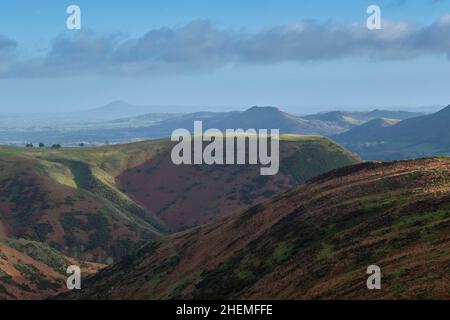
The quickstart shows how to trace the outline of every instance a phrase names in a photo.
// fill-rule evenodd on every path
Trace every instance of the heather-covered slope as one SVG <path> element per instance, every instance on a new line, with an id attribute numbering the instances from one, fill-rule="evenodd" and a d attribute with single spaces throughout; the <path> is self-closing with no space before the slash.
<path id="1" fill-rule="evenodd" d="M 179 231 L 186 228 L 200 225 L 248 208 L 255 204 L 268 199 L 316 176 L 331 170 L 360 162 L 359 158 L 327 139 L 319 136 L 283 135 L 280 142 L 280 172 L 274 176 L 260 176 L 260 166 L 250 165 L 185 165 L 177 166 L 172 163 L 169 149 L 159 154 L 143 164 L 125 171 L 117 179 L 120 189 L 141 205 L 157 215 L 173 231 Z"/>
<path id="2" fill-rule="evenodd" d="M 18 299 L 43 299 L 53 296 L 59 292 L 67 290 L 66 284 L 67 276 L 66 272 L 69 265 L 77 265 L 81 267 L 83 276 L 94 273 L 104 267 L 105 265 L 81 262 L 63 255 L 56 250 L 48 246 L 38 242 L 23 240 L 4 240 L 0 239 L 0 300 L 7 299 L 11 300 Z"/>
<path id="3" fill-rule="evenodd" d="M 300 136 L 292 135 L 282 137 L 281 150 L 281 173 L 277 176 L 268 178 L 260 176 L 259 166 L 184 166 L 174 167 L 169 156 L 173 143 L 166 139 L 97 148 L 65 148 L 61 149 L 0 147 L 0 236 L 8 241 L 23 239 L 41 245 L 47 245 L 57 252 L 84 261 L 92 261 L 109 264 L 136 250 L 149 241 L 158 239 L 169 231 L 168 226 L 173 230 L 203 223 L 225 216 L 284 191 L 304 180 L 338 167 L 358 162 L 358 158 L 327 139 L 314 136 Z M 35 287 L 28 296 L 23 292 L 17 292 L 11 296 L 30 298 L 55 294 L 45 288 Z M 53 271 L 45 267 L 40 271 L 46 277 L 53 277 Z M 171 211 L 164 212 L 160 207 L 168 207 Z"/>
<path id="4" fill-rule="evenodd" d="M 438 158 L 392 163 L 365 163 L 333 171 L 243 213 L 233 215 L 220 221 L 170 236 L 149 244 L 135 255 L 99 273 L 84 283 L 84 290 L 64 298 L 113 299 L 156 299 L 179 298 L 221 299 L 262 298 L 291 299 L 314 298 L 324 299 L 339 298 L 373 299 L 424 298 L 450 298 L 450 158 Z M 369 291 L 366 287 L 366 267 L 376 264 L 382 269 L 382 290 Z"/>

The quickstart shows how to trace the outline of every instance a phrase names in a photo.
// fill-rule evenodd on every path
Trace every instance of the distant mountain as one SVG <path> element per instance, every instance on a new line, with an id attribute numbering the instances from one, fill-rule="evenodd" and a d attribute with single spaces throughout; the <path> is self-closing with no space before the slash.
<path id="1" fill-rule="evenodd" d="M 132 105 L 126 102 L 122 101 L 115 101 L 103 106 L 99 107 L 82 112 L 82 115 L 90 117 L 96 119 L 105 121 L 118 119 L 121 118 L 133 117 L 144 114 L 149 113 L 156 112 L 152 107 L 146 106 L 140 106 Z"/>
<path id="2" fill-rule="evenodd" d="M 99 107 L 83 111 L 77 113 L 77 116 L 81 117 L 85 116 L 92 117 L 97 120 L 107 121 L 110 120 L 115 120 L 125 118 L 131 118 L 141 116 L 148 117 L 152 114 L 178 114 L 199 113 L 207 110 L 211 112 L 221 112 L 221 110 L 229 112 L 234 109 L 230 107 L 218 107 L 196 106 L 171 106 L 149 105 L 148 106 L 134 105 L 124 101 L 118 100 L 119 101 L 114 101 L 104 106 Z"/>
<path id="3" fill-rule="evenodd" d="M 286 113 L 275 107 L 259 107 L 255 106 L 243 112 L 237 112 L 229 115 L 227 118 L 218 120 L 214 123 L 209 124 L 223 130 L 230 128 L 241 128 L 246 129 L 250 128 L 259 129 L 279 129 L 281 133 L 304 134 L 327 134 L 330 129 L 319 123 L 306 121 L 293 115 Z"/>
<path id="4" fill-rule="evenodd" d="M 302 118 L 309 120 L 318 120 L 332 122 L 338 122 L 343 121 L 341 122 L 346 122 L 349 120 L 348 117 L 351 117 L 351 113 L 342 111 L 333 111 L 329 112 L 326 112 L 303 116 Z"/>
<path id="5" fill-rule="evenodd" d="M 365 141 L 370 140 L 372 136 L 377 134 L 383 128 L 392 126 L 400 122 L 400 120 L 393 119 L 377 118 L 379 119 L 374 119 L 367 122 L 350 130 L 339 135 L 336 139 L 340 141 L 345 141 L 350 140 L 355 138 L 361 141 Z"/>
<path id="6" fill-rule="evenodd" d="M 166 118 L 146 128 L 138 128 L 137 132 L 148 137 L 168 137 L 175 129 L 182 128 L 191 129 L 194 121 L 199 120 L 203 121 L 203 129 L 214 128 L 222 130 L 237 128 L 247 129 L 251 128 L 256 129 L 280 129 L 280 133 L 305 134 L 316 134 L 328 136 L 344 132 L 377 116 L 383 114 L 398 117 L 397 119 L 402 119 L 419 115 L 419 113 L 375 110 L 367 113 L 350 113 L 339 111 L 301 117 L 290 114 L 282 111 L 278 108 L 269 106 L 263 107 L 254 106 L 245 111 L 219 112 L 200 112 L 178 115 L 166 115 Z M 127 119 L 129 121 L 147 118 L 151 117 L 155 118 L 155 114 L 149 114 Z M 132 134 L 133 130 L 127 132 Z"/>
<path id="7" fill-rule="evenodd" d="M 222 130 L 231 129 L 279 129 L 280 133 L 293 134 L 315 134 L 328 136 L 343 132 L 348 129 L 337 123 L 315 120 L 307 120 L 284 112 L 275 107 L 253 107 L 245 111 L 215 112 L 198 112 L 186 114 L 168 114 L 148 113 L 132 117 L 123 117 L 116 119 L 121 113 L 130 110 L 137 113 L 142 112 L 142 109 L 134 109 L 128 105 L 119 102 L 108 106 L 96 109 L 87 114 L 91 121 L 97 117 L 101 117 L 106 113 L 113 119 L 106 122 L 88 123 L 83 126 L 63 126 L 55 129 L 50 127 L 29 131 L 25 130 L 17 131 L 0 131 L 0 141 L 5 141 L 9 143 L 26 142 L 43 142 L 47 144 L 59 143 L 66 145 L 77 145 L 81 142 L 96 144 L 102 143 L 106 141 L 118 143 L 128 142 L 139 139 L 148 139 L 169 137 L 175 129 L 183 128 L 193 131 L 194 121 L 199 120 L 203 121 L 203 130 L 213 128 Z"/>
<path id="8" fill-rule="evenodd" d="M 360 155 L 365 159 L 384 160 L 404 159 L 438 155 L 446 155 L 450 154 L 450 106 L 449 106 L 436 113 L 404 120 L 394 125 L 374 127 L 364 132 L 360 128 L 356 128 L 347 132 L 333 137 L 333 139 Z"/>
<path id="9" fill-rule="evenodd" d="M 333 171 L 248 210 L 204 226 L 169 236 L 144 247 L 135 255 L 98 273 L 85 281 L 83 290 L 60 296 L 65 299 L 325 299 L 449 299 L 450 227 L 449 223 L 450 159 L 427 159 L 415 161 L 386 163 L 365 163 Z M 382 274 L 382 290 L 368 290 L 366 284 L 368 278 L 367 268 L 372 265 L 380 266 Z"/>
<path id="10" fill-rule="evenodd" d="M 424 113 L 418 112 L 401 111 L 397 111 L 383 110 L 375 109 L 375 110 L 365 113 L 365 115 L 368 119 L 372 120 L 373 119 L 382 118 L 400 120 L 404 120 L 424 115 Z M 364 116 L 360 117 L 363 118 Z"/>
<path id="11" fill-rule="evenodd" d="M 296 116 L 282 111 L 274 107 L 253 107 L 244 111 L 214 112 L 206 111 L 190 113 L 174 112 L 177 108 L 164 107 L 162 112 L 159 107 L 139 107 L 118 101 L 102 107 L 74 115 L 66 115 L 65 118 L 71 119 L 71 123 L 66 122 L 60 114 L 58 120 L 45 117 L 44 125 L 39 125 L 42 120 L 28 121 L 26 126 L 19 128 L 6 127 L 6 129 L 0 131 L 0 142 L 8 144 L 23 145 L 29 142 L 50 144 L 59 143 L 65 145 L 76 146 L 81 142 L 95 145 L 102 144 L 106 141 L 113 143 L 124 143 L 139 140 L 169 137 L 175 129 L 183 128 L 193 131 L 194 120 L 202 120 L 204 129 L 214 128 L 222 130 L 229 129 L 279 129 L 281 133 L 292 134 L 316 134 L 330 137 L 341 133 L 373 119 L 372 117 L 382 115 L 401 118 L 417 116 L 416 113 L 375 110 L 367 113 L 350 113 L 339 111 L 302 117 Z"/>
<path id="12" fill-rule="evenodd" d="M 308 120 L 286 113 L 275 107 L 256 107 L 256 106 L 244 111 L 240 111 L 219 113 L 205 112 L 189 114 L 163 121 L 147 128 L 137 129 L 142 133 L 145 131 L 150 135 L 154 137 L 161 137 L 170 136 L 175 129 L 182 128 L 193 130 L 193 124 L 195 120 L 202 120 L 204 129 L 214 128 L 219 130 L 234 129 L 279 129 L 280 133 L 303 134 L 308 134 L 331 135 L 343 131 L 339 125 L 332 123 L 326 123 L 322 121 Z"/>
<path id="13" fill-rule="evenodd" d="M 376 109 L 369 112 L 356 112 L 334 111 L 304 116 L 303 118 L 309 120 L 319 120 L 327 122 L 332 122 L 339 123 L 341 126 L 345 126 L 349 129 L 354 127 L 365 123 L 369 121 L 381 118 L 399 120 L 403 120 L 416 117 L 424 115 L 423 113 L 403 111 L 398 111 L 382 110 Z"/>

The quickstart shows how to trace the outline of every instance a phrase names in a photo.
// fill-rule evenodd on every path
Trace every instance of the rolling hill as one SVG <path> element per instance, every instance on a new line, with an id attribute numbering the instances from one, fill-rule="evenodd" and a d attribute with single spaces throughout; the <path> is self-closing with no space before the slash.
<path id="1" fill-rule="evenodd" d="M 245 129 L 279 129 L 280 133 L 291 134 L 306 134 L 331 135 L 344 131 L 337 124 L 314 120 L 306 120 L 282 111 L 274 107 L 260 107 L 254 106 L 245 111 L 221 112 L 202 112 L 184 115 L 168 119 L 149 127 L 136 129 L 133 134 L 145 135 L 153 137 L 163 137 L 170 136 L 175 129 L 184 128 L 192 130 L 193 122 L 197 120 L 202 120 L 204 129 L 214 128 L 221 130 L 240 128 Z"/>
<path id="2" fill-rule="evenodd" d="M 340 133 L 349 129 L 347 124 L 343 125 L 337 122 L 329 122 L 318 120 L 307 120 L 282 111 L 274 107 L 253 107 L 245 111 L 215 112 L 199 112 L 184 114 L 161 114 L 149 113 L 137 116 L 114 119 L 123 109 L 129 108 L 119 103 L 119 106 L 113 105 L 94 110 L 90 122 L 84 122 L 76 124 L 67 124 L 58 120 L 53 126 L 49 124 L 44 127 L 34 128 L 23 128 L 19 130 L 0 130 L 0 142 L 17 145 L 21 143 L 23 145 L 27 142 L 51 144 L 58 143 L 71 146 L 76 146 L 81 142 L 94 145 L 103 144 L 107 141 L 114 143 L 124 143 L 138 140 L 170 137 L 173 131 L 180 128 L 192 130 L 194 121 L 202 120 L 204 129 L 214 128 L 219 130 L 232 129 L 279 129 L 281 133 L 290 134 L 314 134 L 328 136 Z M 108 113 L 110 107 L 112 111 L 111 116 L 114 120 L 109 120 L 105 122 L 91 122 L 103 113 Z"/>
<path id="3" fill-rule="evenodd" d="M 378 133 L 381 129 L 388 127 L 393 126 L 400 122 L 399 120 L 382 118 L 378 118 L 369 121 L 346 132 L 340 134 L 338 138 L 333 137 L 340 141 L 349 139 L 350 141 L 353 137 L 357 137 L 361 141 L 371 141 L 372 137 Z"/>
<path id="4" fill-rule="evenodd" d="M 259 166 L 249 165 L 213 165 L 177 166 L 173 164 L 170 158 L 170 150 L 161 153 L 138 166 L 128 169 L 117 177 L 117 184 L 122 191 L 151 212 L 155 213 L 172 231 L 178 231 L 183 229 L 200 225 L 228 215 L 232 212 L 242 210 L 302 183 L 311 178 L 327 171 L 359 162 L 358 158 L 327 139 L 319 136 L 308 136 L 287 135 L 281 136 L 280 147 L 280 172 L 274 176 L 260 176 Z"/>
<path id="5" fill-rule="evenodd" d="M 297 185 L 310 178 L 336 168 L 359 162 L 359 158 L 325 138 L 313 136 L 282 135 L 280 146 L 281 155 L 280 174 L 269 178 L 260 176 L 259 166 L 175 166 L 171 164 L 170 151 L 174 143 L 167 139 L 92 148 L 64 148 L 60 149 L 0 147 L 0 234 L 6 253 L 10 252 L 13 256 L 3 261 L 5 281 L 0 288 L 8 298 L 18 297 L 31 298 L 46 297 L 60 290 L 54 283 L 60 280 L 52 266 L 35 262 L 33 257 L 25 257 L 28 251 L 16 252 L 10 248 L 13 241 L 25 241 L 34 245 L 52 249 L 51 253 L 66 259 L 110 264 L 132 253 L 146 243 L 159 239 L 170 232 L 200 225 L 245 209 Z M 8 286 L 9 277 L 17 273 L 19 260 L 26 261 L 34 271 L 34 278 L 50 280 L 49 287 L 26 284 L 27 276 Z M 17 286 L 25 290 L 18 291 Z"/>
<path id="6" fill-rule="evenodd" d="M 220 221 L 165 237 L 144 247 L 135 255 L 98 273 L 85 281 L 83 291 L 59 296 L 64 299 L 303 299 L 401 299 L 450 299 L 450 206 L 450 158 L 436 158 L 391 163 L 364 163 L 336 170 L 311 180 L 307 183 L 241 213 L 234 214 Z M 368 290 L 366 268 L 371 265 L 378 265 L 382 272 L 382 290 Z"/>
<path id="7" fill-rule="evenodd" d="M 365 123 L 373 120 L 382 118 L 389 119 L 399 120 L 399 121 L 416 117 L 425 115 L 422 113 L 417 112 L 382 110 L 377 109 L 367 112 L 357 112 L 335 111 L 328 112 L 309 115 L 301 117 L 308 120 L 318 120 L 328 122 L 334 122 L 338 123 L 343 126 L 347 126 L 348 129 Z"/>
<path id="8" fill-rule="evenodd" d="M 66 149 L 56 150 L 44 148 L 22 148 L 0 147 L 0 236 L 16 239 L 23 238 L 46 243 L 66 254 L 77 258 L 101 262 L 119 259 L 126 253 L 141 246 L 143 242 L 157 238 L 166 231 L 165 225 L 154 215 L 122 193 L 115 185 L 115 176 L 136 162 L 136 165 L 169 146 L 168 141 L 153 141 L 125 146 L 114 146 L 97 149 Z"/>
<path id="9" fill-rule="evenodd" d="M 381 126 L 365 131 L 360 128 L 355 128 L 347 132 L 334 136 L 333 139 L 353 151 L 357 153 L 365 159 L 382 160 L 408 159 L 412 158 L 450 154 L 450 136 L 448 129 L 450 126 L 450 105 L 436 113 L 404 120 L 394 125 L 388 126 Z"/>

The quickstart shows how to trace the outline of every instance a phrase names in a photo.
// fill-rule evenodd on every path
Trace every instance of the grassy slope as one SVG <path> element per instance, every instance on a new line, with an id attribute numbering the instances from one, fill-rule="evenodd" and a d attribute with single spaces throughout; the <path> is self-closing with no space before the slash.
<path id="1" fill-rule="evenodd" d="M 172 143 L 168 140 L 157 140 L 95 148 L 73 148 L 61 149 L 0 147 L 0 187 L 3 191 L 0 206 L 7 213 L 0 221 L 0 235 L 26 238 L 49 243 L 68 254 L 94 256 L 98 259 L 119 258 L 143 240 L 154 239 L 166 230 L 165 225 L 151 211 L 158 212 L 171 205 L 169 215 L 175 211 L 177 227 L 170 225 L 172 229 L 201 224 L 239 209 L 244 209 L 277 193 L 282 192 L 312 177 L 333 169 L 358 162 L 358 158 L 327 139 L 319 136 L 283 135 L 280 150 L 281 156 L 280 175 L 266 179 L 261 179 L 258 166 L 171 166 L 170 159 L 164 158 L 162 163 L 152 170 L 150 177 L 140 173 L 133 175 L 126 182 L 128 187 L 118 189 L 116 180 L 123 172 L 142 171 L 140 166 L 162 154 L 169 154 Z M 167 175 L 172 173 L 189 181 L 197 177 L 196 184 L 205 184 L 203 189 L 197 186 L 188 185 L 174 193 L 169 196 L 152 193 L 152 189 L 161 187 L 154 178 L 159 174 L 170 189 L 183 184 L 167 180 Z M 204 190 L 215 191 L 214 186 L 219 188 L 212 199 L 199 201 Z M 133 193 L 133 188 L 150 196 L 144 199 Z M 160 206 L 155 206 L 160 199 L 165 199 Z M 181 202 L 192 199 L 193 205 Z M 211 170 L 217 177 L 211 180 Z M 143 187 L 140 182 L 144 179 L 147 184 Z M 169 166 L 167 173 L 161 166 Z M 129 194 L 139 201 L 130 200 Z M 186 208 L 182 213 L 181 207 Z"/>
<path id="2" fill-rule="evenodd" d="M 80 265 L 84 276 L 96 272 L 105 266 L 99 264 L 83 263 L 63 255 L 57 251 L 41 243 L 37 242 L 22 240 L 13 240 L 0 240 L 0 300 L 5 299 L 40 299 L 47 298 L 66 290 L 66 281 L 67 277 L 66 270 L 69 265 Z"/>
<path id="3" fill-rule="evenodd" d="M 107 146 L 103 148 L 69 149 L 54 150 L 50 149 L 31 149 L 0 147 L 0 188 L 2 192 L 0 198 L 0 210 L 3 214 L 0 220 L 0 235 L 17 238 L 22 237 L 33 240 L 46 242 L 68 254 L 103 261 L 108 257 L 119 258 L 134 248 L 140 246 L 142 241 L 158 238 L 165 229 L 164 224 L 152 214 L 137 204 L 115 187 L 115 175 L 129 166 L 134 166 L 158 153 L 163 148 L 167 148 L 169 144 L 165 141 L 151 141 L 126 145 Z"/>
<path id="4" fill-rule="evenodd" d="M 99 273 L 88 280 L 84 292 L 68 298 L 121 298 L 130 299 L 193 298 L 211 299 L 224 298 L 321 298 L 393 299 L 402 298 L 450 298 L 450 249 L 450 158 L 437 158 L 405 162 L 383 163 L 366 163 L 334 171 L 240 214 L 233 215 L 218 222 L 167 237 L 144 247 L 137 255 Z M 366 268 L 374 263 L 382 268 L 382 290 L 372 291 L 366 289 Z"/>

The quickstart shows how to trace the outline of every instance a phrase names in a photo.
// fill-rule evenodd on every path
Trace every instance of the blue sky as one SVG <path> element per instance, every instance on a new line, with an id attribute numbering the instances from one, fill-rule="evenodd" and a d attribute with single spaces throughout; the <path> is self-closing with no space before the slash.
<path id="1" fill-rule="evenodd" d="M 450 51 L 450 20 L 443 19 L 450 14 L 450 1 L 444 0 L 354 0 L 331 1 L 305 0 L 255 0 L 237 1 L 233 0 L 91 1 L 33 1 L 18 0 L 0 4 L 0 112 L 29 112 L 79 110 L 99 106 L 118 99 L 145 105 L 167 105 L 243 107 L 254 105 L 296 106 L 301 113 L 340 108 L 407 107 L 450 104 L 450 62 L 448 58 Z M 371 3 L 381 6 L 384 32 L 374 36 L 365 29 L 366 9 Z M 65 30 L 66 9 L 69 4 L 80 5 L 82 12 L 82 31 Z"/>

